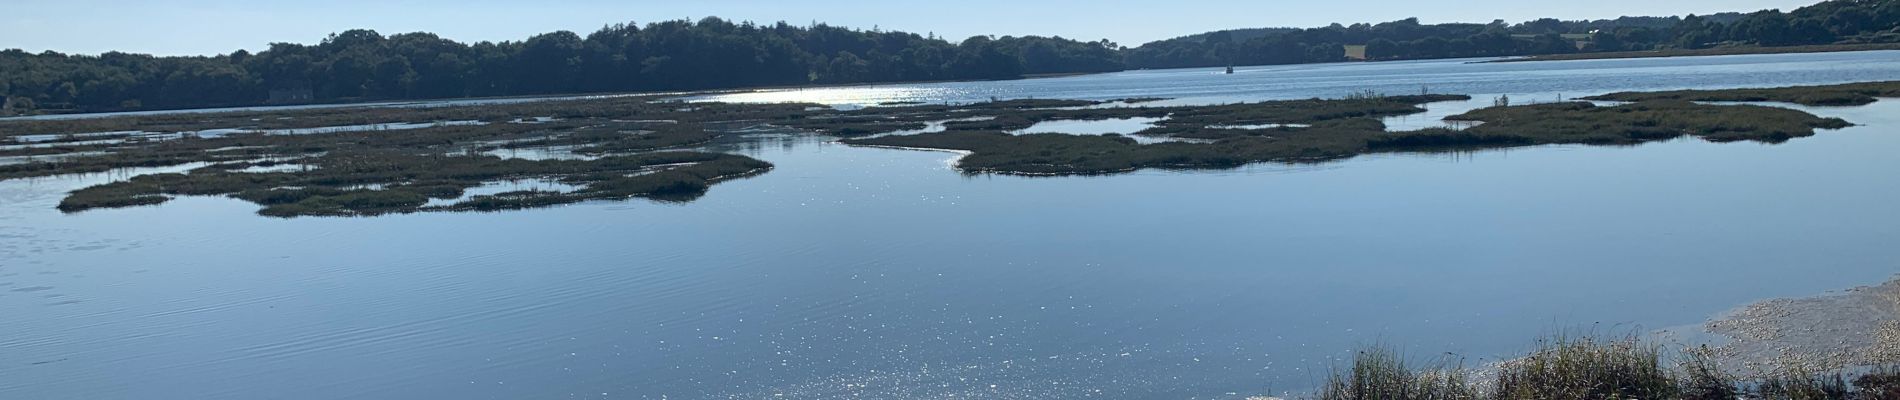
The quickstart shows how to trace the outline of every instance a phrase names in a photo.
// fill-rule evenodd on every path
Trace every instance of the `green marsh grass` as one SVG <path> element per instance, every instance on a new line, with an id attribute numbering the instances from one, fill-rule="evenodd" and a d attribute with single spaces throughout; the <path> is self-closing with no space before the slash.
<path id="1" fill-rule="evenodd" d="M 1900 97 L 1900 81 L 1817 86 L 1802 86 L 1779 88 L 1756 89 L 1688 90 L 1656 92 L 1622 92 L 1584 98 L 1590 100 L 1635 101 L 1670 100 L 1721 102 L 1784 102 L 1815 106 L 1849 106 L 1870 104 L 1882 97 Z"/>
<path id="2" fill-rule="evenodd" d="M 1742 379 L 1718 366 L 1709 347 L 1695 347 L 1670 351 L 1660 344 L 1634 336 L 1558 336 L 1540 339 L 1528 354 L 1479 369 L 1466 369 L 1459 363 L 1444 361 L 1416 366 L 1391 347 L 1371 346 L 1356 352 L 1349 367 L 1334 370 L 1312 398 L 1318 400 L 1732 400 L 1741 399 L 1782 400 L 1900 400 L 1900 366 L 1891 365 L 1844 371 L 1819 371 L 1802 367 L 1798 362 L 1783 362 L 1771 373 L 1753 380 Z"/>
<path id="3" fill-rule="evenodd" d="M 1480 395 L 1473 372 L 1460 365 L 1445 362 L 1423 369 L 1413 369 L 1396 350 L 1381 345 L 1357 351 L 1348 370 L 1333 372 L 1317 396 L 1317 400 L 1478 400 Z"/>

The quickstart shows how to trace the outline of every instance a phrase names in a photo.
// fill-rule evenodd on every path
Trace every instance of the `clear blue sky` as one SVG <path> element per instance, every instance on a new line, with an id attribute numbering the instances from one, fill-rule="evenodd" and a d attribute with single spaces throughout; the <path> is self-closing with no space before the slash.
<path id="1" fill-rule="evenodd" d="M 93 54 L 111 50 L 169 55 L 224 53 L 238 49 L 258 50 L 273 42 L 314 43 L 330 33 L 353 28 L 370 28 L 386 34 L 426 30 L 460 41 L 519 40 L 536 33 L 570 29 L 584 35 L 608 23 L 722 16 L 729 19 L 804 24 L 815 20 L 845 26 L 931 33 L 958 39 L 979 34 L 1012 35 L 1054 35 L 1091 40 L 1105 38 L 1129 45 L 1217 29 L 1276 26 L 1312 27 L 1337 22 L 1379 22 L 1419 16 L 1424 22 L 1488 22 L 1496 18 L 1514 22 L 1548 16 L 1569 19 L 1611 18 L 1624 15 L 1672 15 L 1777 8 L 1791 10 L 1818 0 L 1599 0 L 1577 1 L 1490 0 L 1278 0 L 954 0 L 925 2 L 849 0 L 538 0 L 406 0 L 248 1 L 226 0 L 2 0 L 0 47 Z"/>

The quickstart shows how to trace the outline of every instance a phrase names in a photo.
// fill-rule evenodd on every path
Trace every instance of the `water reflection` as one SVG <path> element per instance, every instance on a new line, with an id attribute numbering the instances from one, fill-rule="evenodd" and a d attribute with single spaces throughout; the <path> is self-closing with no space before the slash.
<path id="1" fill-rule="evenodd" d="M 487 182 L 477 187 L 466 189 L 460 197 L 445 199 L 435 198 L 429 200 L 425 207 L 444 207 L 451 206 L 483 196 L 492 196 L 523 192 L 541 192 L 570 193 L 580 190 L 585 186 L 569 184 L 550 179 L 515 179 Z"/>
<path id="2" fill-rule="evenodd" d="M 872 138 L 890 136 L 899 136 L 943 132 L 947 130 L 947 124 L 954 122 L 974 122 L 994 120 L 995 116 L 980 116 L 974 117 L 942 120 L 926 122 L 923 128 L 907 130 L 901 130 L 878 134 L 865 136 L 867 138 Z"/>

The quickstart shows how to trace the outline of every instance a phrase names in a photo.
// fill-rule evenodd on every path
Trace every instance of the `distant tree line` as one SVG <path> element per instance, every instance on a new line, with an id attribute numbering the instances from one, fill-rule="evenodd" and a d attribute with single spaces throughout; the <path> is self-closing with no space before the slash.
<path id="1" fill-rule="evenodd" d="M 113 52 L 95 56 L 0 50 L 0 113 L 37 110 L 78 111 L 247 105 L 271 102 L 315 102 L 630 91 L 710 89 L 791 85 L 1017 78 L 1034 74 L 1106 72 L 1135 68 L 1165 68 L 1334 62 L 1348 59 L 1348 53 L 1373 60 L 1509 56 L 1748 45 L 1779 46 L 1811 44 L 1900 42 L 1900 0 L 1831 0 L 1785 13 L 1777 10 L 1680 17 L 1629 17 L 1607 20 L 1425 24 L 1413 19 L 1375 24 L 1334 25 L 1312 29 L 1274 28 L 1219 31 L 1154 42 L 1130 49 L 1109 41 L 1079 41 L 1056 37 L 974 37 L 955 43 L 931 35 L 813 25 L 736 23 L 716 18 L 607 26 L 587 36 L 565 31 L 538 35 L 521 41 L 460 43 L 425 32 L 385 36 L 370 30 L 342 31 L 314 45 L 277 43 L 255 54 L 244 51 L 208 57 L 161 57 Z"/>
<path id="2" fill-rule="evenodd" d="M 277 43 L 255 54 L 244 51 L 209 57 L 161 57 L 113 52 L 96 56 L 0 51 L 0 94 L 16 99 L 14 108 L 101 110 L 259 104 L 273 100 L 334 101 L 526 95 L 585 92 L 685 90 L 814 84 L 1019 78 L 1027 74 L 1104 72 L 1124 70 L 1120 45 L 1107 41 L 1078 41 L 1055 37 L 973 37 L 958 43 L 914 33 L 856 30 L 830 26 L 759 25 L 710 19 L 607 26 L 584 37 L 568 30 L 538 35 L 522 41 L 461 43 L 424 32 L 385 36 L 371 30 L 351 30 L 332 35 L 315 45 Z"/>
<path id="3" fill-rule="evenodd" d="M 1348 59 L 1343 47 L 1363 45 L 1363 59 L 1381 60 L 1511 56 L 1685 48 L 1690 49 L 1740 45 L 1781 46 L 1840 43 L 1900 43 L 1900 0 L 1833 0 L 1784 13 L 1778 10 L 1680 17 L 1625 17 L 1611 20 L 1567 21 L 1546 18 L 1512 25 L 1499 20 L 1488 24 L 1456 23 L 1425 25 L 1414 19 L 1375 24 L 1334 25 L 1310 29 L 1271 28 L 1218 31 L 1150 43 L 1127 51 L 1126 62 L 1130 68 L 1165 68 L 1334 62 Z"/>

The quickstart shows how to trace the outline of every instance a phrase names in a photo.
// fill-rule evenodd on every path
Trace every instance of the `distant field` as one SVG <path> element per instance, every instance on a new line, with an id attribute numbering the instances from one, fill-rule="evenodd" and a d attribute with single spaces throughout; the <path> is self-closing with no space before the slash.
<path id="1" fill-rule="evenodd" d="M 1900 50 L 1900 43 L 1887 43 L 1881 44 L 1812 45 L 1808 46 L 1764 47 L 1730 47 L 1706 49 L 1686 49 L 1647 51 L 1591 53 L 1546 55 L 1498 60 L 1493 62 L 1559 61 L 1566 60 L 1645 58 L 1730 55 L 1808 53 L 1885 50 Z"/>
<path id="2" fill-rule="evenodd" d="M 1345 58 L 1357 60 L 1366 60 L 1366 45 L 1344 45 Z"/>

